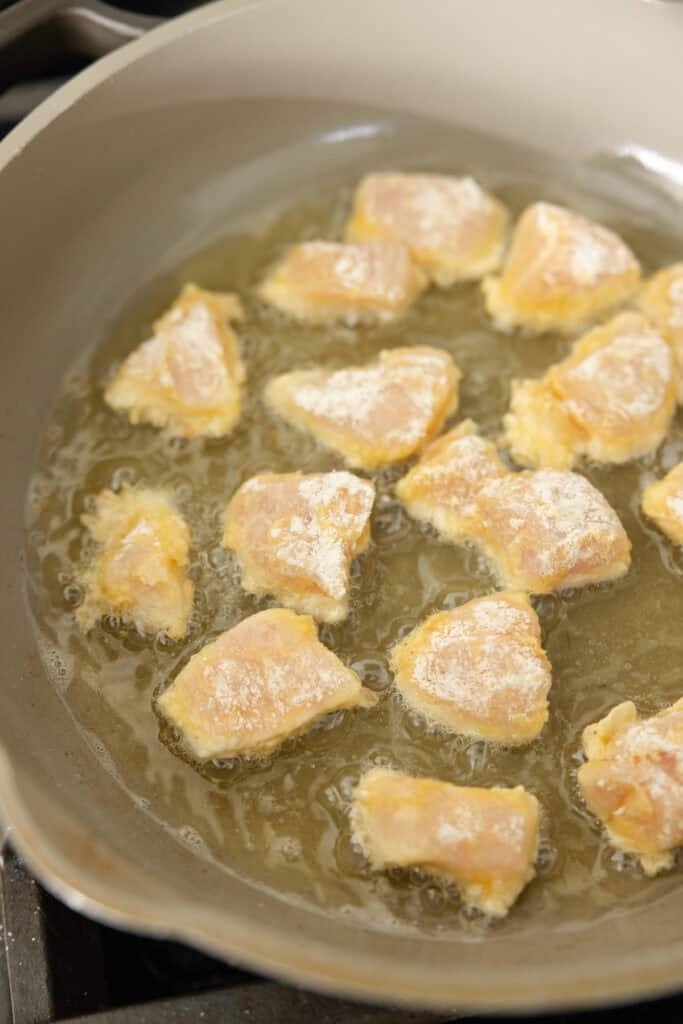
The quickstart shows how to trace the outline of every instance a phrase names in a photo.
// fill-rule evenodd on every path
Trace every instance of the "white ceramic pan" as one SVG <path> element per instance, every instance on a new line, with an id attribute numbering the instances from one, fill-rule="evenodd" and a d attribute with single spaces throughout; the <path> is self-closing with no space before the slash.
<path id="1" fill-rule="evenodd" d="M 510 149 L 509 163 L 521 168 L 543 150 L 570 170 L 588 165 L 620 182 L 644 209 L 654 192 L 683 229 L 680 189 L 683 185 L 683 5 L 620 0 L 222 0 L 150 32 L 90 67 L 49 99 L 0 144 L 0 515 L 2 678 L 0 693 L 0 810 L 12 841 L 47 885 L 77 909 L 123 926 L 181 939 L 271 975 L 338 994 L 425 1007 L 513 1009 L 595 1004 L 670 990 L 683 985 L 683 885 L 653 880 L 650 901 L 614 914 L 569 922 L 547 917 L 530 930 L 494 929 L 484 942 L 466 942 L 453 932 L 418 938 L 375 922 L 331 916 L 316 906 L 255 885 L 173 839 L 150 804 L 135 803 L 89 747 L 46 674 L 25 602 L 24 502 L 34 451 L 63 373 L 86 343 L 98 338 L 142 283 L 261 207 L 390 160 L 399 162 L 418 137 L 435 149 L 461 139 L 463 164 L 503 151 L 491 136 L 532 148 Z M 116 31 L 99 4 L 98 31 Z"/>

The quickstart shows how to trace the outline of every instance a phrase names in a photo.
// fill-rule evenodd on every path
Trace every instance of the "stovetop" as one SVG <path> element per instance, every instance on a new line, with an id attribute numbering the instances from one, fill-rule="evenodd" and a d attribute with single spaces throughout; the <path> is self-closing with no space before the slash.
<path id="1" fill-rule="evenodd" d="M 69 1020 L 75 1024 L 302 1024 L 315 1020 L 322 1024 L 446 1024 L 446 1017 L 386 1008 L 371 1008 L 312 994 L 271 981 L 204 955 L 184 945 L 132 935 L 98 924 L 72 911 L 42 889 L 9 847 L 3 851 L 0 885 L 0 1024 L 50 1024 Z M 47 71 L 35 77 L 27 76 L 0 96 L 0 138 L 48 94 L 90 62 L 81 53 L 58 53 Z M 623 1024 L 656 1020 L 658 1024 L 683 1024 L 683 996 L 640 1004 L 636 1007 L 534 1018 L 537 1024 L 554 1021 L 567 1024 Z M 118 6 L 141 14 L 170 17 L 200 5 L 190 0 L 115 0 Z M 469 1024 L 483 1024 L 483 1017 L 458 1017 Z M 1 11 L 16 0 L 0 0 Z M 522 1019 L 497 1017 L 499 1024 Z"/>
<path id="2" fill-rule="evenodd" d="M 69 1020 L 73 1024 L 260 1024 L 388 1024 L 450 1024 L 455 1018 L 389 1008 L 367 1007 L 310 993 L 273 982 L 211 958 L 181 944 L 135 936 L 99 924 L 72 911 L 42 889 L 11 850 L 4 851 L 0 895 L 0 1024 L 50 1024 Z M 682 1024 L 683 1003 L 679 998 L 644 1003 L 632 1008 L 534 1018 L 537 1024 L 642 1024 L 653 1019 L 659 1024 Z M 457 1017 L 462 1024 L 486 1024 L 483 1017 Z M 525 1018 L 497 1018 L 498 1024 L 512 1024 Z"/>

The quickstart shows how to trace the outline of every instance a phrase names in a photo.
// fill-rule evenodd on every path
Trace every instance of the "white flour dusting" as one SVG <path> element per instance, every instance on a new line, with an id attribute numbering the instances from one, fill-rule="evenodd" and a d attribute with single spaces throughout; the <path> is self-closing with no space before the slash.
<path id="1" fill-rule="evenodd" d="M 476 222 L 484 227 L 494 208 L 489 197 L 471 177 L 457 178 L 435 175 L 380 174 L 369 176 L 363 187 L 367 220 L 390 227 L 407 244 L 419 249 L 452 250 L 458 255 L 467 230 L 471 230 Z"/>
<path id="2" fill-rule="evenodd" d="M 533 208 L 535 215 L 534 222 L 540 236 L 540 248 L 538 256 L 533 261 L 535 271 L 552 288 L 568 275 L 578 287 L 591 288 L 598 286 L 608 277 L 622 274 L 637 266 L 635 258 L 627 246 L 614 232 L 571 211 L 549 203 L 538 203 Z"/>
<path id="3" fill-rule="evenodd" d="M 303 411 L 355 434 L 365 442 L 384 446 L 388 444 L 417 444 L 425 437 L 432 420 L 449 396 L 450 388 L 449 370 L 451 363 L 447 354 L 428 349 L 415 348 L 383 353 L 379 362 L 365 366 L 340 370 L 329 373 L 314 371 L 299 373 L 292 385 L 291 397 L 295 404 Z"/>
<path id="4" fill-rule="evenodd" d="M 666 403 L 673 372 L 673 362 L 670 348 L 656 332 L 648 330 L 639 333 L 628 333 L 617 335 L 609 343 L 587 355 L 581 362 L 564 373 L 565 404 L 579 421 L 587 420 L 593 423 L 602 420 L 606 424 L 633 422 L 652 415 Z"/>
<path id="5" fill-rule="evenodd" d="M 253 478 L 242 486 L 237 497 L 237 526 L 239 537 L 236 547 L 241 557 L 258 566 L 263 586 L 270 585 L 276 592 L 284 583 L 289 590 L 306 589 L 313 583 L 320 592 L 336 600 L 343 600 L 348 594 L 350 564 L 358 549 L 358 544 L 366 529 L 374 500 L 374 485 L 345 471 L 304 476 L 289 474 Z"/>
<path id="6" fill-rule="evenodd" d="M 515 557 L 525 570 L 544 575 L 567 577 L 580 566 L 609 571 L 614 557 L 626 543 L 623 528 L 616 514 L 599 491 L 584 477 L 576 473 L 554 470 L 540 470 L 533 472 L 513 473 L 486 485 L 480 493 L 480 504 L 489 529 L 508 550 L 514 545 Z"/>
<path id="7" fill-rule="evenodd" d="M 417 655 L 412 674 L 413 682 L 427 693 L 441 700 L 451 702 L 466 712 L 479 716 L 509 717 L 533 713 L 544 701 L 550 686 L 550 672 L 537 642 L 530 616 L 500 598 L 493 597 L 464 605 L 448 614 L 448 622 L 437 631 L 426 633 L 427 648 Z"/>
<path id="8" fill-rule="evenodd" d="M 287 731 L 292 713 L 302 708 L 311 718 L 337 694 L 346 694 L 350 683 L 348 671 L 336 656 L 315 639 L 306 638 L 288 622 L 274 623 L 271 616 L 282 614 L 277 612 L 256 615 L 224 634 L 194 657 L 173 684 L 205 695 L 206 715 L 210 724 L 218 733 L 276 735 Z M 195 686 L 192 678 L 198 676 L 202 682 Z"/>

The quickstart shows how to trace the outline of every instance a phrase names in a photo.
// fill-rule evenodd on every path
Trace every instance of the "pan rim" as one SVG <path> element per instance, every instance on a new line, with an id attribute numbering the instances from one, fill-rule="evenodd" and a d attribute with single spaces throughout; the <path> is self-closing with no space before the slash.
<path id="1" fill-rule="evenodd" d="M 136 39 L 126 43 L 93 63 L 76 74 L 52 93 L 14 127 L 0 142 L 0 173 L 49 125 L 94 89 L 146 55 L 164 47 L 168 43 L 190 35 L 197 29 L 259 7 L 282 3 L 284 0 L 211 0 L 198 8 L 154 27 Z"/>

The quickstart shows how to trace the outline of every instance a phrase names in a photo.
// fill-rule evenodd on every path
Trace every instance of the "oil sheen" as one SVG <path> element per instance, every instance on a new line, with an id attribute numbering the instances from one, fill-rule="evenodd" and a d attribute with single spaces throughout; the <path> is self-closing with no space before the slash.
<path id="1" fill-rule="evenodd" d="M 290 242 L 317 237 L 338 238 L 348 210 L 352 181 L 282 211 L 264 228 L 224 237 L 145 286 L 120 319 L 116 331 L 69 372 L 40 449 L 27 509 L 36 623 L 50 676 L 104 765 L 175 838 L 252 881 L 331 912 L 344 912 L 377 927 L 426 930 L 471 939 L 533 927 L 538 920 L 576 922 L 619 912 L 678 886 L 676 872 L 655 882 L 645 880 L 629 858 L 611 849 L 580 799 L 576 786 L 581 730 L 621 700 L 631 699 L 648 715 L 683 695 L 683 553 L 643 520 L 638 508 L 642 488 L 683 458 L 683 421 L 680 414 L 657 454 L 617 468 L 580 467 L 616 508 L 634 545 L 632 571 L 617 583 L 534 599 L 553 670 L 549 722 L 538 740 L 523 749 L 505 749 L 432 730 L 395 697 L 387 664 L 387 650 L 426 616 L 495 590 L 496 581 L 474 550 L 450 545 L 408 518 L 392 494 L 405 465 L 379 473 L 370 550 L 354 565 L 351 613 L 342 625 L 321 627 L 320 636 L 381 698 L 374 710 L 336 714 L 265 761 L 193 765 L 184 760 L 175 735 L 155 715 L 153 700 L 198 649 L 244 617 L 272 604 L 242 592 L 235 566 L 220 544 L 224 506 L 237 487 L 256 472 L 325 471 L 341 466 L 339 459 L 268 412 L 261 399 L 263 384 L 276 373 L 313 365 L 335 367 L 367 361 L 385 347 L 425 344 L 448 350 L 464 373 L 458 417 L 473 417 L 491 439 L 498 435 L 512 377 L 535 376 L 566 353 L 569 343 L 554 335 L 499 334 L 491 327 L 476 283 L 427 292 L 399 323 L 377 327 L 312 327 L 292 323 L 256 301 L 254 287 Z M 452 889 L 412 871 L 374 875 L 350 840 L 347 809 L 361 772 L 377 764 L 474 786 L 522 784 L 538 797 L 545 811 L 538 874 L 506 921 L 493 926 L 462 907 Z M 189 279 L 206 288 L 238 292 L 247 312 L 239 334 L 249 377 L 242 419 L 230 438 L 210 441 L 169 439 L 150 427 L 133 427 L 103 404 L 103 386 L 120 359 L 150 334 L 150 325 Z M 144 637 L 107 619 L 85 637 L 73 621 L 80 598 L 79 571 L 91 553 L 81 520 L 99 490 L 127 483 L 167 489 L 190 524 L 196 599 L 189 635 L 180 643 Z M 647 273 L 681 255 L 682 244 L 603 204 L 602 217 L 631 243 Z M 530 200 L 559 197 L 545 186 L 510 182 L 496 190 L 516 214 Z"/>

